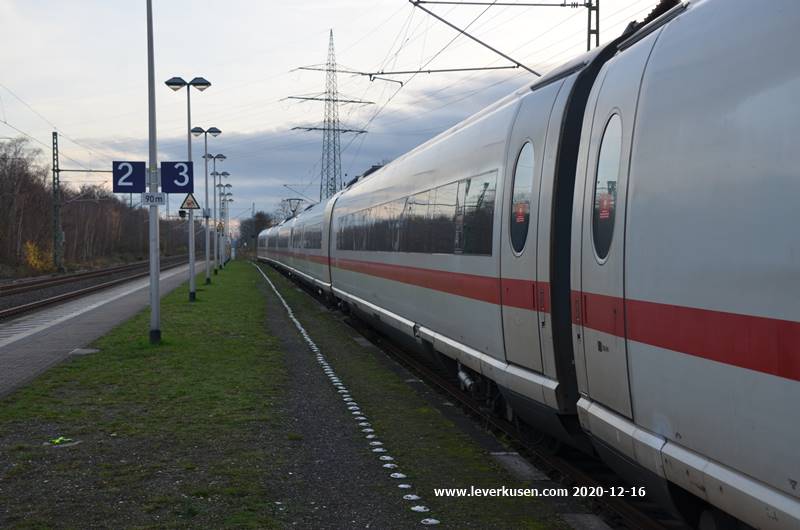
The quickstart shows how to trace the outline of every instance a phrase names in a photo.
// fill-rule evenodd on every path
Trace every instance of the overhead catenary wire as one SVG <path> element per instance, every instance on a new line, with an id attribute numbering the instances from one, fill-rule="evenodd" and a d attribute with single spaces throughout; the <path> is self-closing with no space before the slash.
<path id="1" fill-rule="evenodd" d="M 624 15 L 623 19 L 609 26 L 609 20 L 613 19 L 616 15 L 633 7 L 641 2 L 633 2 L 626 5 L 601 19 L 607 28 L 612 29 L 624 23 L 627 24 L 631 18 L 637 16 L 644 11 L 650 8 L 649 7 L 631 14 Z M 523 72 L 519 72 L 507 78 L 494 82 L 487 86 L 468 91 L 467 93 L 433 109 L 427 108 L 425 112 L 428 112 L 449 106 L 477 93 L 510 80 Z M 570 15 L 554 26 L 536 36 L 522 45 L 513 50 L 516 51 L 540 39 L 546 34 L 551 32 L 560 26 L 568 22 L 581 13 L 575 13 Z M 561 51 L 556 55 L 562 55 L 572 50 L 577 45 L 572 45 Z M 408 116 L 399 120 L 389 123 L 393 124 L 410 119 L 414 116 Z M 364 137 L 359 144 L 359 151 L 364 142 Z M 449 85 L 435 92 L 438 92 L 446 89 L 451 86 Z M 465 79 L 475 78 L 474 74 L 466 77 Z M 350 164 L 352 166 L 356 157 L 352 157 Z M 576 34 L 572 34 L 567 38 L 571 38 Z M 582 30 L 576 33 L 584 34 Z M 561 39 L 557 44 L 563 41 L 567 39 Z M 549 57 L 543 62 L 545 65 Z M 497 58 L 493 63 L 499 61 Z"/>
<path id="2" fill-rule="evenodd" d="M 58 131 L 59 135 L 75 145 L 80 147 L 92 155 L 99 153 L 111 159 L 114 156 L 109 156 L 108 153 L 104 153 L 102 149 L 95 149 L 80 142 L 65 133 L 55 124 L 15 92 L 5 85 L 0 82 L 0 88 L 2 88 L 16 99 L 35 115 L 50 126 L 54 130 Z"/>
<path id="3" fill-rule="evenodd" d="M 0 122 L 11 128 L 20 134 L 41 145 L 49 151 L 52 147 L 44 142 L 43 142 L 32 135 L 17 127 L 5 120 L 0 120 Z M 69 160 L 85 169 L 89 169 L 80 162 L 62 153 L 61 154 L 62 157 Z"/>
<path id="4" fill-rule="evenodd" d="M 519 67 L 524 69 L 537 76 L 541 76 L 541 74 L 486 43 L 466 31 L 469 27 L 462 29 L 430 10 L 420 5 L 420 0 L 408 0 L 411 4 L 427 13 L 460 33 L 513 63 Z M 497 3 L 495 1 L 488 4 L 487 9 Z"/>
<path id="5" fill-rule="evenodd" d="M 463 34 L 478 20 L 486 13 L 491 5 L 484 9 L 461 31 L 450 40 L 423 65 L 419 70 L 422 70 L 438 57 Z M 378 108 L 376 112 L 370 117 L 362 128 L 367 131 L 369 126 L 386 107 L 408 83 L 416 77 L 419 73 L 413 73 L 410 78 L 393 93 L 382 106 Z M 348 143 L 342 151 L 345 152 L 353 142 L 356 137 L 352 137 Z M 359 146 L 358 151 L 359 153 L 364 142 L 362 141 Z"/>

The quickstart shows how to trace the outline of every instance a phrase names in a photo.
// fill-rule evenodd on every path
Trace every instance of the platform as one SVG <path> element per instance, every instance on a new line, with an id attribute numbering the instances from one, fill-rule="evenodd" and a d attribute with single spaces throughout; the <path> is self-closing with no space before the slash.
<path id="1" fill-rule="evenodd" d="M 69 357 L 75 350 L 79 350 L 142 310 L 149 306 L 149 278 L 141 278 L 67 302 L 0 323 L 0 398 L 45 370 Z M 185 280 L 189 265 L 162 272 L 160 288 L 162 296 L 168 294 Z"/>

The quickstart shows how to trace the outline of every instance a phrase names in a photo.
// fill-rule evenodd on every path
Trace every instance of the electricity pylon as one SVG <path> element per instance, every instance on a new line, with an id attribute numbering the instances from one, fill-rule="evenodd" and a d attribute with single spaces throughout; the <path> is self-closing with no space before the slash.
<path id="1" fill-rule="evenodd" d="M 309 131 L 323 131 L 323 139 L 320 182 L 320 202 L 338 192 L 343 185 L 341 167 L 341 150 L 340 137 L 342 133 L 350 133 L 361 134 L 366 132 L 365 130 L 341 128 L 339 120 L 338 105 L 344 103 L 372 104 L 372 102 L 340 98 L 337 86 L 337 66 L 334 47 L 333 32 L 331 28 L 329 39 L 328 55 L 325 69 L 326 77 L 326 86 L 324 97 L 314 97 L 290 96 L 290 99 L 325 101 L 323 127 L 297 127 L 293 128 Z"/>

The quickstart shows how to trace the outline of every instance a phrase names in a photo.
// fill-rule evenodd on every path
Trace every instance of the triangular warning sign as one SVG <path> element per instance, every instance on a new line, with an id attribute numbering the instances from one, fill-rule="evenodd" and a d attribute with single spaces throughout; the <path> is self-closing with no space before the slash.
<path id="1" fill-rule="evenodd" d="M 200 209 L 198 204 L 192 193 L 188 193 L 180 207 L 180 209 L 186 209 L 184 210 L 193 209 Z"/>

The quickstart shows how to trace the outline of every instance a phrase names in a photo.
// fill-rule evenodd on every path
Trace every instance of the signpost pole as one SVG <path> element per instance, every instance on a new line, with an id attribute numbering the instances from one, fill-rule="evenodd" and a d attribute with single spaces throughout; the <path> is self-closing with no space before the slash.
<path id="1" fill-rule="evenodd" d="M 190 302 L 196 301 L 195 270 L 195 241 L 194 218 L 194 210 L 190 209 L 188 214 L 189 226 L 189 298 Z M 188 156 L 187 160 L 191 163 L 192 159 L 191 109 L 190 102 L 191 86 L 187 86 L 187 150 Z"/>
<path id="2" fill-rule="evenodd" d="M 150 325 L 149 338 L 151 344 L 159 344 L 161 340 L 159 278 L 160 269 L 159 262 L 159 220 L 158 205 L 152 203 L 149 208 L 149 243 L 150 277 Z M 158 193 L 158 186 L 156 131 L 155 86 L 153 39 L 152 10 L 152 0 L 147 0 L 147 44 L 148 66 L 148 108 L 149 130 L 149 187 L 151 193 Z"/>
<path id="3" fill-rule="evenodd" d="M 192 302 L 196 300 L 195 275 L 195 240 L 194 217 L 194 210 L 189 210 L 188 218 L 189 224 L 189 273 L 190 277 L 189 282 L 189 300 Z"/>

